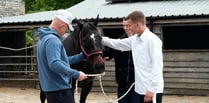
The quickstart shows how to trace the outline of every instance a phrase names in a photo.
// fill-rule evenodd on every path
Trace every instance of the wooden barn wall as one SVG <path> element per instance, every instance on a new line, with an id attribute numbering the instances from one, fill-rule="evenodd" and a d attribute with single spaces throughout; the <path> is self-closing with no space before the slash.
<path id="1" fill-rule="evenodd" d="M 165 50 L 163 51 L 164 61 L 164 71 L 163 69 L 164 79 L 165 83 L 164 94 L 173 95 L 209 95 L 209 50 L 184 50 L 180 51 L 172 50 Z M 106 75 L 102 77 L 103 84 L 105 92 L 112 92 L 116 93 L 117 89 L 117 85 L 115 82 L 115 77 L 114 72 L 115 74 L 114 60 L 110 61 L 106 61 Z M 161 26 L 158 25 L 151 28 L 163 41 L 162 31 Z M 98 80 L 95 80 L 94 84 L 94 88 L 91 90 L 99 92 L 101 91 L 100 86 Z M 118 25 L 110 25 L 106 28 L 117 27 L 121 27 L 119 22 Z M 150 27 L 150 25 L 147 26 Z"/>
<path id="2" fill-rule="evenodd" d="M 209 95 L 209 51 L 181 51 L 164 51 L 163 56 L 164 54 L 164 72 L 163 70 L 164 79 L 165 83 L 164 94 L 173 95 Z M 102 77 L 102 81 L 104 88 L 105 92 L 107 92 L 116 93 L 117 89 L 117 85 L 115 81 L 115 73 L 114 60 L 110 61 L 106 61 L 106 75 Z M 100 84 L 99 83 L 98 79 L 95 79 L 94 86 L 92 90 L 92 91 L 101 92 Z"/>
<path id="3" fill-rule="evenodd" d="M 102 84 L 105 92 L 112 93 L 116 93 L 117 91 L 117 85 L 115 79 L 115 65 L 114 60 L 110 60 L 112 61 L 106 61 L 105 64 L 105 76 L 102 76 L 101 81 L 102 79 Z M 94 84 L 94 88 L 93 86 L 92 91 L 97 92 L 102 92 L 101 90 L 100 83 L 98 78 L 95 78 Z"/>
<path id="4" fill-rule="evenodd" d="M 165 94 L 171 94 L 190 95 L 209 95 L 209 51 L 167 51 L 165 52 L 164 53 L 164 70 L 165 90 Z"/>
<path id="5" fill-rule="evenodd" d="M 166 94 L 183 95 L 209 95 L 209 52 L 206 39 L 205 36 L 208 32 L 208 29 L 204 29 L 204 28 L 208 28 L 209 23 L 208 22 L 209 18 L 178 18 L 180 19 L 160 20 L 155 22 L 155 26 L 153 27 L 153 31 L 156 32 L 162 36 L 160 36 L 163 41 L 164 41 L 163 34 L 164 36 L 162 28 L 166 26 L 177 27 L 184 27 L 186 28 L 183 34 L 176 31 L 173 31 L 177 33 L 178 34 L 173 33 L 178 36 L 184 38 L 185 43 L 186 42 L 190 42 L 191 43 L 187 45 L 189 46 L 184 45 L 185 47 L 183 48 L 187 48 L 190 47 L 190 49 L 183 49 L 178 50 L 174 49 L 166 50 L 166 48 L 164 48 L 163 57 L 164 55 L 164 74 L 165 86 L 164 93 Z M 191 34 L 195 37 L 190 37 L 191 35 L 189 36 L 188 41 L 186 36 L 184 36 L 188 34 Z M 192 32 L 188 32 L 188 28 L 192 28 L 193 26 L 193 31 L 190 29 Z M 206 34 L 204 33 L 199 33 L 198 35 L 198 31 L 202 31 L 207 32 Z M 192 44 L 195 40 L 200 41 L 193 44 Z M 177 42 L 175 42 L 177 46 L 178 45 L 182 45 Z M 197 37 L 194 36 L 197 34 Z M 176 30 L 178 29 L 173 29 Z M 205 42 L 206 44 L 203 43 Z M 202 48 L 200 49 L 197 48 Z"/>

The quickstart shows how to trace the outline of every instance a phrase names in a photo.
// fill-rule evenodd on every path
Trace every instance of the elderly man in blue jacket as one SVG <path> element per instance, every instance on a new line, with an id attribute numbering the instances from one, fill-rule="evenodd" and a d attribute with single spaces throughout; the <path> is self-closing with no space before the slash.
<path id="1" fill-rule="evenodd" d="M 65 34 L 68 29 L 73 30 L 73 28 L 71 24 L 73 19 L 71 13 L 66 10 L 58 10 L 56 14 L 49 27 L 45 28 L 39 28 L 38 30 L 39 40 L 37 46 L 37 55 L 38 67 L 39 77 L 41 88 L 45 95 L 46 95 L 47 101 L 49 103 L 74 103 L 74 101 L 71 90 L 71 84 L 68 84 L 72 77 L 79 80 L 83 80 L 87 78 L 87 75 L 80 71 L 75 70 L 71 68 L 70 69 L 70 64 L 76 63 L 85 58 L 82 54 L 78 54 L 70 57 L 67 57 L 66 52 L 63 45 L 61 41 L 61 37 Z"/>

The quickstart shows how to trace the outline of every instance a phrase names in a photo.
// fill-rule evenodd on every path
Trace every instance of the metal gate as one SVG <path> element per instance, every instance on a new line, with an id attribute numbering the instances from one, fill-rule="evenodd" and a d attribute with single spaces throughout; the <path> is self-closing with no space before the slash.
<path id="1" fill-rule="evenodd" d="M 28 87 L 36 87 L 38 82 L 37 69 L 37 65 L 35 51 L 36 45 L 32 46 L 23 48 L 16 49 L 5 47 L 1 47 L 0 45 L 0 85 L 3 86 Z"/>

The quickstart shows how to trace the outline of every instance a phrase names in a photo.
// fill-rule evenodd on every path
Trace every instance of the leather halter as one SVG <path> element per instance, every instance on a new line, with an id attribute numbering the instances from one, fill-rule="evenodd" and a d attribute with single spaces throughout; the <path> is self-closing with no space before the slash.
<path id="1" fill-rule="evenodd" d="M 88 52 L 86 52 L 86 50 L 84 48 L 82 40 L 83 37 L 81 31 L 79 34 L 79 41 L 81 50 L 85 57 L 87 59 L 92 56 L 97 55 L 102 55 L 103 54 L 102 50 L 95 50 Z"/>

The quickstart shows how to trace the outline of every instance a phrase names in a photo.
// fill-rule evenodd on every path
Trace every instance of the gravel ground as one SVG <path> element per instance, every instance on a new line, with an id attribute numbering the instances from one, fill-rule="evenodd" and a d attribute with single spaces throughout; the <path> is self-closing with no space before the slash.
<path id="1" fill-rule="evenodd" d="M 0 87 L 0 103 L 40 103 L 39 100 L 39 91 L 38 89 L 22 88 L 18 88 L 4 87 Z M 183 96 L 169 95 L 165 95 L 163 98 L 163 103 L 209 103 L 209 96 Z M 102 93 L 98 92 L 91 92 L 88 97 L 87 99 L 87 103 L 110 103 L 108 101 L 117 99 L 116 98 L 116 94 L 114 93 L 108 93 L 107 96 L 109 100 L 105 100 L 107 99 Z"/>

